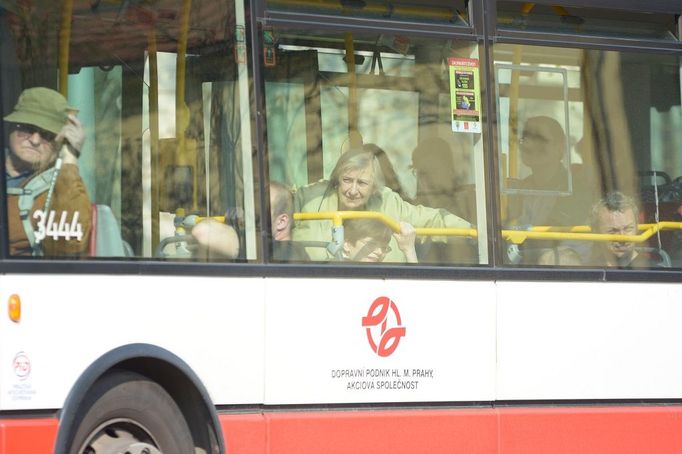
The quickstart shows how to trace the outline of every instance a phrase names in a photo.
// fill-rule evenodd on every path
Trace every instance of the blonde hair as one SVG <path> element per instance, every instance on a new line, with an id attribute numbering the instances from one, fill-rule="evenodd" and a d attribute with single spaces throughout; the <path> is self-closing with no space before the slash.
<path id="1" fill-rule="evenodd" d="M 383 173 L 378 159 L 370 148 L 363 146 L 362 148 L 349 150 L 341 155 L 334 168 L 330 176 L 330 185 L 334 188 L 338 187 L 341 179 L 346 173 L 371 167 L 372 171 L 372 175 L 373 193 L 377 193 L 381 191 L 385 185 Z"/>
<path id="2" fill-rule="evenodd" d="M 605 209 L 610 212 L 620 212 L 622 213 L 629 209 L 632 210 L 635 220 L 635 222 L 639 222 L 639 211 L 637 203 L 634 198 L 627 195 L 619 191 L 613 191 L 608 193 L 592 207 L 591 220 L 591 225 L 594 232 L 597 232 L 599 227 L 599 217 L 602 210 Z"/>

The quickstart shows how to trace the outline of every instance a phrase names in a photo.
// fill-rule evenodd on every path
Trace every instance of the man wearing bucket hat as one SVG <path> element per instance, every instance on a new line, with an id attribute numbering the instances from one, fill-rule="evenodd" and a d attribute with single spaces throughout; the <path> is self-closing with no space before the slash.
<path id="1" fill-rule="evenodd" d="M 81 123 L 75 116 L 77 109 L 71 107 L 61 94 L 49 88 L 37 87 L 23 90 L 13 111 L 4 118 L 8 135 L 8 146 L 5 159 L 8 201 L 7 205 L 10 255 L 79 256 L 87 250 L 91 216 L 90 203 L 85 186 L 79 174 L 77 157 L 84 142 L 85 136 Z"/>

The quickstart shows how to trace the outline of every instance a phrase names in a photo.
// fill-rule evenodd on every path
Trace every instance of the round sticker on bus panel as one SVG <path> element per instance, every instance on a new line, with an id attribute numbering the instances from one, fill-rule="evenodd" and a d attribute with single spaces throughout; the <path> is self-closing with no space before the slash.
<path id="1" fill-rule="evenodd" d="M 27 355 L 23 352 L 20 352 L 15 355 L 13 362 L 13 367 L 15 375 L 22 381 L 26 379 L 30 374 L 31 370 L 31 366 L 30 361 Z"/>
<path id="2" fill-rule="evenodd" d="M 388 297 L 383 296 L 378 298 L 372 303 L 366 316 L 362 318 L 362 326 L 366 328 L 366 333 L 370 346 L 375 353 L 382 357 L 388 357 L 396 350 L 402 337 L 406 335 L 406 328 L 402 326 L 401 317 L 396 304 Z"/>

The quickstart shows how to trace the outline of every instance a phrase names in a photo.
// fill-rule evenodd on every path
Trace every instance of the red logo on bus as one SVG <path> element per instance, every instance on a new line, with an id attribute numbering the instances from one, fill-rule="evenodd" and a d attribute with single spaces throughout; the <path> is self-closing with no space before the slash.
<path id="1" fill-rule="evenodd" d="M 401 338 L 406 335 L 406 328 L 402 326 L 401 317 L 396 304 L 387 297 L 383 296 L 378 298 L 374 301 L 369 309 L 367 316 L 362 318 L 362 326 L 366 328 L 366 332 L 369 343 L 373 351 L 378 355 L 382 357 L 390 356 L 394 352 L 398 346 Z"/>
<path id="2" fill-rule="evenodd" d="M 20 352 L 15 355 L 13 362 L 13 366 L 15 375 L 21 380 L 25 380 L 29 375 L 31 371 L 31 366 L 30 361 L 27 355 L 23 352 Z"/>

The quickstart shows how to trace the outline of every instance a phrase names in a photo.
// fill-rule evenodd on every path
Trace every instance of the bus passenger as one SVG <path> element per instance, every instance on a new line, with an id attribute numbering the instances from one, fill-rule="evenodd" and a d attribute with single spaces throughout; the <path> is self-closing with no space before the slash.
<path id="1" fill-rule="evenodd" d="M 404 191 L 391 161 L 387 154 L 383 149 L 372 143 L 363 144 L 363 148 L 373 152 L 379 163 L 384 179 L 384 185 L 396 193 L 404 200 L 411 200 Z"/>
<path id="2" fill-rule="evenodd" d="M 278 182 L 272 181 L 270 185 L 271 232 L 273 240 L 273 259 L 277 261 L 306 261 L 310 259 L 304 247 L 292 240 L 292 229 L 294 225 L 294 203 L 292 191 L 288 186 Z"/>
<path id="3" fill-rule="evenodd" d="M 5 164 L 6 168 L 9 251 L 11 255 L 79 256 L 87 252 L 91 220 L 91 204 L 83 181 L 79 173 L 78 159 L 85 137 L 83 127 L 75 115 L 76 111 L 59 92 L 44 87 L 37 87 L 23 90 L 12 112 L 4 118 L 8 134 Z"/>
<path id="4" fill-rule="evenodd" d="M 381 212 L 399 222 L 404 221 L 416 227 L 456 227 L 467 228 L 471 225 L 466 221 L 446 211 L 422 206 L 416 206 L 404 201 L 399 195 L 384 186 L 383 176 L 378 162 L 373 152 L 364 148 L 352 149 L 341 155 L 328 181 L 322 181 L 297 189 L 295 196 L 295 212 L 318 212 L 364 210 Z M 294 240 L 315 241 L 332 241 L 332 221 L 298 221 L 293 234 Z M 391 238 L 391 251 L 386 254 L 384 261 L 391 262 L 404 262 L 408 259 Z M 313 260 L 327 261 L 331 258 L 327 251 L 320 248 L 309 248 L 308 252 Z"/>
<path id="5" fill-rule="evenodd" d="M 415 203 L 426 206 L 442 208 L 472 222 L 475 218 L 475 203 L 471 193 L 468 194 L 461 190 L 465 188 L 463 184 L 466 178 L 466 166 L 460 162 L 456 165 L 452 149 L 446 140 L 438 137 L 430 137 L 420 142 L 412 153 L 412 168 L 415 174 L 417 185 Z"/>
<path id="6" fill-rule="evenodd" d="M 394 234 L 382 221 L 375 219 L 352 219 L 344 221 L 344 243 L 342 252 L 343 260 L 361 262 L 381 262 L 391 250 L 389 244 L 393 236 L 398 246 L 405 255 L 407 263 L 418 263 L 415 246 L 416 232 L 413 226 L 405 222 L 400 222 L 401 232 Z"/>
<path id="7" fill-rule="evenodd" d="M 562 161 L 565 155 L 566 137 L 562 126 L 553 118 L 545 116 L 530 117 L 525 123 L 520 141 L 521 160 L 532 172 L 512 187 L 516 189 L 539 192 L 531 194 L 527 193 L 510 197 L 510 207 L 509 220 L 518 225 L 579 225 L 585 221 L 585 215 L 591 204 L 588 185 L 575 181 L 569 186 L 570 172 Z M 572 193 L 568 194 L 570 188 Z"/>
<path id="8" fill-rule="evenodd" d="M 592 213 L 592 230 L 596 233 L 623 235 L 636 235 L 638 231 L 638 208 L 634 199 L 617 190 L 608 194 L 593 206 Z M 640 254 L 635 248 L 635 243 L 624 241 L 609 241 L 607 242 L 596 242 L 593 246 L 593 253 L 590 261 L 591 265 L 624 268 L 654 268 L 658 265 L 644 254 Z"/>
<path id="9" fill-rule="evenodd" d="M 291 190 L 284 184 L 272 181 L 270 183 L 271 235 L 273 250 L 273 259 L 277 261 L 305 261 L 310 259 L 303 247 L 291 241 L 291 232 L 293 224 L 293 196 Z M 206 258 L 212 257 L 217 258 L 234 259 L 238 257 L 240 248 L 238 236 L 233 226 L 210 219 L 206 219 L 193 227 L 191 234 L 200 246 L 199 256 Z"/>
<path id="10" fill-rule="evenodd" d="M 235 259 L 239 256 L 240 244 L 238 235 L 234 227 L 226 223 L 209 218 L 198 223 L 191 229 L 191 234 L 198 245 L 198 249 L 194 254 L 195 258 L 207 259 Z"/>

